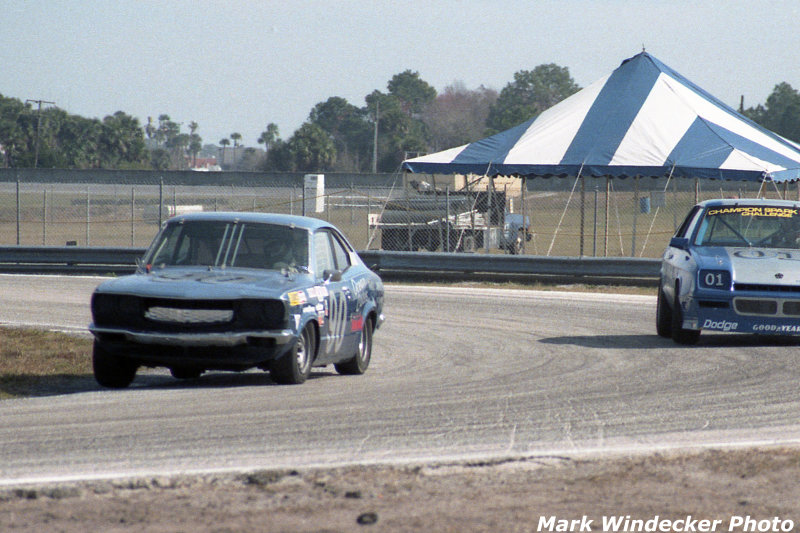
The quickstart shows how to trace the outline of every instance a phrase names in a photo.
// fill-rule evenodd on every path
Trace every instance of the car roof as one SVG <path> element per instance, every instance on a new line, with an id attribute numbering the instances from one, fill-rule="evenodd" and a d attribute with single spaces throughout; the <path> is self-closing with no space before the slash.
<path id="1" fill-rule="evenodd" d="M 261 223 L 292 226 L 301 228 L 313 231 L 319 228 L 334 226 L 323 220 L 303 216 L 269 213 L 237 212 L 194 212 L 179 215 L 167 220 L 167 223 L 176 223 L 194 221 L 236 221 L 248 223 Z"/>

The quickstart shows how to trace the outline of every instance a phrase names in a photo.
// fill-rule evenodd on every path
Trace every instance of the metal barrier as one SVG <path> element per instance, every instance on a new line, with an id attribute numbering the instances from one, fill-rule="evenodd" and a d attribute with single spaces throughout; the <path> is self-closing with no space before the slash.
<path id="1" fill-rule="evenodd" d="M 518 256 L 491 254 L 453 254 L 433 252 L 394 252 L 368 250 L 359 252 L 360 257 L 371 268 L 387 278 L 398 279 L 489 279 L 502 280 L 527 279 L 540 277 L 579 280 L 589 283 L 608 282 L 653 285 L 660 276 L 660 260 L 644 258 L 619 258 Z M 38 247 L 0 246 L 0 272 L 11 273 L 104 274 L 119 275 L 134 272 L 136 259 L 144 254 L 145 248 L 81 247 L 62 247 L 42 246 Z"/>

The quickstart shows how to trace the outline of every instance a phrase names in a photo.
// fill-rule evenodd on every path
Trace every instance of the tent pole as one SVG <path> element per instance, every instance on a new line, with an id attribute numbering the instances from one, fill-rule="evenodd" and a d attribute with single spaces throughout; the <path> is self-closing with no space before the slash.
<path id="1" fill-rule="evenodd" d="M 547 256 L 550 256 L 558 232 L 562 224 L 568 208 L 575 191 L 577 184 L 581 177 L 582 171 L 584 165 L 582 164 L 579 170 L 579 172 L 573 185 L 571 190 L 563 212 L 556 228 L 555 229 L 551 243 L 548 249 Z"/>
<path id="2" fill-rule="evenodd" d="M 639 256 L 642 257 L 646 248 L 648 241 L 653 229 L 654 224 L 658 215 L 661 206 L 657 207 L 652 219 L 647 233 L 645 239 L 642 249 Z M 675 164 L 674 163 L 669 174 L 663 191 L 666 199 L 666 193 L 668 189 L 669 184 L 675 168 Z"/>

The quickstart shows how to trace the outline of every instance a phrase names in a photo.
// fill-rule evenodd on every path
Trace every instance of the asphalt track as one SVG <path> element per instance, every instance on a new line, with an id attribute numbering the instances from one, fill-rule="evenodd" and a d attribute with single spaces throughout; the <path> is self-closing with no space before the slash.
<path id="1" fill-rule="evenodd" d="M 163 372 L 143 371 L 128 390 L 101 390 L 90 377 L 79 378 L 70 393 L 0 402 L 0 485 L 59 480 L 91 479 L 126 476 L 338 465 L 589 454 L 715 446 L 792 443 L 800 441 L 797 343 L 790 339 L 763 339 L 725 334 L 704 334 L 698 346 L 684 348 L 654 335 L 655 297 L 647 296 L 387 285 L 386 324 L 375 335 L 372 365 L 365 376 L 339 376 L 331 369 L 317 369 L 302 386 L 275 386 L 266 373 L 213 373 L 181 383 Z M 29 325 L 83 333 L 89 320 L 88 300 L 100 278 L 16 276 L 0 276 L 0 325 Z"/>

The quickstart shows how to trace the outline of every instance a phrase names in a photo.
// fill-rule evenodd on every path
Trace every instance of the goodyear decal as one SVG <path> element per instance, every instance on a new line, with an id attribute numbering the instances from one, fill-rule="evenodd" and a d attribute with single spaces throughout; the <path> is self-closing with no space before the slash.
<path id="1" fill-rule="evenodd" d="M 732 206 L 730 207 L 711 208 L 707 212 L 707 216 L 723 215 L 728 214 L 739 214 L 742 216 L 753 216 L 772 217 L 791 218 L 798 215 L 798 210 L 792 208 L 768 206 Z"/>

